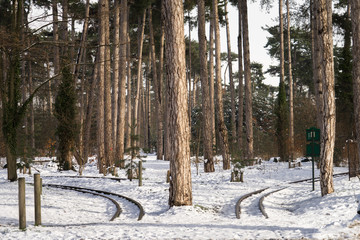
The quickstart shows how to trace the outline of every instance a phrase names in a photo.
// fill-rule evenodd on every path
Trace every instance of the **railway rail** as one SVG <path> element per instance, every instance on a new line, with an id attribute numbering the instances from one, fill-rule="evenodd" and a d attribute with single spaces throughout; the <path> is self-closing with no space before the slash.
<path id="1" fill-rule="evenodd" d="M 241 204 L 243 201 L 251 196 L 261 193 L 270 188 L 262 188 L 264 189 L 257 190 L 246 194 L 240 197 L 236 204 L 235 208 L 235 212 L 236 218 L 240 219 L 241 211 Z M 258 207 L 262 214 L 265 218 L 269 218 L 269 217 L 266 212 L 265 209 L 263 202 L 264 202 L 265 198 L 272 194 L 283 190 L 287 188 L 288 187 L 282 187 L 284 188 L 277 189 L 263 195 L 258 201 Z M 307 182 L 312 181 L 312 178 L 308 179 L 306 179 L 290 182 L 287 184 L 295 184 L 303 182 Z M 347 175 L 349 173 L 347 172 L 343 173 L 333 174 L 334 179 L 335 178 Z M 318 178 L 315 178 L 315 181 L 320 181 L 320 177 L 316 177 Z"/>
<path id="2" fill-rule="evenodd" d="M 138 219 L 136 220 L 140 221 L 143 217 L 145 214 L 144 208 L 142 206 L 139 202 L 133 199 L 123 195 L 106 191 L 100 190 L 91 189 L 87 188 L 71 186 L 66 185 L 48 184 L 43 184 L 44 187 L 49 187 L 65 189 L 72 190 L 84 193 L 87 193 L 103 197 L 111 201 L 115 204 L 117 210 L 113 216 L 110 221 L 112 221 L 116 218 L 120 216 L 122 210 L 120 206 L 117 202 L 117 201 L 106 195 L 115 196 L 124 199 L 136 205 L 139 210 Z"/>

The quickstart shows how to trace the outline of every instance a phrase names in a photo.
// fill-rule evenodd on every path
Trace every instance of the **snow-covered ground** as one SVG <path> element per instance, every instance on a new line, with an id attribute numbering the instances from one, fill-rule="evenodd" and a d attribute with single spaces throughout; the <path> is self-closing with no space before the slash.
<path id="1" fill-rule="evenodd" d="M 33 177 L 28 175 L 19 175 L 26 178 L 27 229 L 23 231 L 18 228 L 17 182 L 11 183 L 6 180 L 6 169 L 0 169 L 0 239 L 166 239 L 322 239 L 360 239 L 360 215 L 357 214 L 358 200 L 360 196 L 360 182 L 358 178 L 339 177 L 334 179 L 335 193 L 321 197 L 318 181 L 314 192 L 310 183 L 287 184 L 292 181 L 311 178 L 311 162 L 303 163 L 301 167 L 287 169 L 287 163 L 262 162 L 263 164 L 245 168 L 244 183 L 230 182 L 230 170 L 223 171 L 221 163 L 217 164 L 215 173 L 204 173 L 200 164 L 198 176 L 194 163 L 192 168 L 193 206 L 168 208 L 168 185 L 166 181 L 166 173 L 169 166 L 168 162 L 155 160 L 155 156 L 149 155 L 144 163 L 143 187 L 139 187 L 137 180 L 119 182 L 108 179 L 102 179 L 55 177 L 60 176 L 77 175 L 75 172 L 57 172 L 54 163 L 35 167 L 40 171 L 44 185 L 49 183 L 78 186 L 104 190 L 124 195 L 134 199 L 142 204 L 146 213 L 141 221 L 137 221 L 137 211 L 136 206 L 117 198 L 124 210 L 120 217 L 111 222 L 109 221 L 115 210 L 114 204 L 105 198 L 73 191 L 44 187 L 42 198 L 42 226 L 34 227 L 34 214 Z M 266 187 L 270 189 L 245 200 L 241 205 L 241 218 L 237 219 L 235 213 L 236 202 L 242 195 Z M 286 188 L 265 198 L 264 205 L 269 218 L 265 218 L 258 209 L 258 200 L 264 195 L 282 187 Z M 86 166 L 84 175 L 99 176 L 94 162 Z M 335 173 L 346 172 L 347 168 L 334 168 Z M 125 171 L 120 171 L 119 177 L 125 178 Z M 320 173 L 316 169 L 316 177 Z"/>

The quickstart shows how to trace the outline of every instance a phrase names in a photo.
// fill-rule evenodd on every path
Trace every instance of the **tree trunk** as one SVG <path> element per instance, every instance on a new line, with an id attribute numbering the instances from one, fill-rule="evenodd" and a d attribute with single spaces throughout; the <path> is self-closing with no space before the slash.
<path id="1" fill-rule="evenodd" d="M 289 107 L 290 112 L 289 123 L 289 147 L 290 157 L 289 162 L 293 160 L 294 156 L 294 118 L 293 103 L 294 99 L 293 94 L 293 84 L 292 69 L 291 48 L 291 37 L 290 18 L 290 13 L 289 0 L 287 0 L 287 29 L 288 35 L 287 33 L 288 49 L 288 57 L 289 77 Z"/>
<path id="2" fill-rule="evenodd" d="M 172 1 L 163 1 L 165 24 L 165 33 L 166 43 L 165 50 L 167 65 L 168 90 L 170 94 L 169 105 L 169 109 L 170 121 L 169 125 L 171 154 L 170 169 L 171 175 L 169 199 L 169 206 L 192 205 L 191 167 L 190 157 L 189 138 L 190 134 L 187 101 L 186 73 L 185 54 L 183 7 L 183 0 L 174 0 Z"/>
<path id="3" fill-rule="evenodd" d="M 212 151 L 212 131 L 208 131 L 211 129 L 211 119 L 210 98 L 209 89 L 208 72 L 206 54 L 207 49 L 206 48 L 207 43 L 206 39 L 205 30 L 205 5 L 204 0 L 198 0 L 198 35 L 199 41 L 200 73 L 202 92 L 202 101 L 203 121 L 202 128 L 203 138 L 204 170 L 206 172 L 215 172 Z"/>
<path id="4" fill-rule="evenodd" d="M 110 39 L 109 6 L 109 0 L 105 0 L 105 11 L 106 15 L 103 17 L 106 19 L 105 24 L 105 63 L 105 80 L 104 80 L 105 112 L 104 128 L 105 132 L 105 152 L 106 164 L 107 168 L 113 165 L 114 158 L 113 143 L 112 125 L 111 98 L 111 62 L 110 43 Z"/>
<path id="5" fill-rule="evenodd" d="M 225 3 L 225 15 L 226 25 L 227 45 L 227 50 L 228 50 L 227 54 L 229 71 L 230 92 L 231 100 L 231 140 L 232 146 L 230 147 L 234 149 L 237 138 L 236 127 L 236 120 L 235 113 L 236 115 L 235 106 L 235 93 L 233 77 L 232 62 L 231 50 L 230 37 L 229 23 L 228 16 L 228 12 L 227 7 L 228 1 L 226 0 Z"/>
<path id="6" fill-rule="evenodd" d="M 59 39 L 59 33 L 58 28 L 59 30 L 58 19 L 58 8 L 57 6 L 58 0 L 53 0 L 52 3 L 53 24 L 53 40 L 55 44 L 54 45 L 54 75 L 55 75 L 59 74 L 60 70 L 60 58 Z M 57 87 L 59 83 L 58 82 L 58 78 L 56 78 L 55 81 L 55 86 Z"/>
<path id="7" fill-rule="evenodd" d="M 162 108 L 162 104 L 161 100 L 162 96 L 161 91 L 162 93 L 162 79 L 158 78 L 156 62 L 155 48 L 154 37 L 153 27 L 152 20 L 152 10 L 150 6 L 149 11 L 149 19 L 150 37 L 151 53 L 151 57 L 153 72 L 152 70 L 153 76 L 154 85 L 155 93 L 155 120 L 157 124 L 157 159 L 163 159 L 163 137 Z"/>
<path id="8" fill-rule="evenodd" d="M 244 99 L 243 101 L 244 96 L 243 91 L 243 47 L 242 35 L 243 30 L 242 23 L 242 8 L 241 4 L 242 0 L 238 0 L 239 27 L 238 44 L 238 63 L 239 91 L 239 99 L 238 120 L 238 145 L 240 150 L 244 149 L 243 148 L 243 110 L 244 112 L 243 103 Z"/>
<path id="9" fill-rule="evenodd" d="M 356 128 L 357 144 L 358 153 L 360 153 L 360 96 L 360 2 L 357 0 L 350 0 L 351 6 L 352 35 L 353 45 L 352 51 L 353 61 L 353 66 L 352 70 L 354 95 L 354 112 Z"/>
<path id="10" fill-rule="evenodd" d="M 30 143 L 32 151 L 35 151 L 35 123 L 34 108 L 33 101 L 32 99 L 29 105 L 30 115 Z M 32 93 L 33 91 L 33 86 L 32 88 L 33 83 L 32 74 L 32 63 L 30 62 L 28 62 L 29 66 L 28 67 L 28 80 L 29 92 Z"/>
<path id="11" fill-rule="evenodd" d="M 114 15 L 114 40 L 113 61 L 113 71 L 112 102 L 112 126 L 113 142 L 114 146 L 118 146 L 116 144 L 117 139 L 116 135 L 117 131 L 118 107 L 118 103 L 119 81 L 119 62 L 120 40 L 120 0 L 115 0 Z"/>
<path id="12" fill-rule="evenodd" d="M 105 117 L 104 108 L 104 95 L 105 73 L 106 49 L 105 47 L 106 43 L 106 12 L 105 14 L 106 8 L 106 0 L 100 0 L 99 4 L 100 22 L 100 32 L 99 55 L 99 71 L 98 98 L 97 134 L 98 136 L 98 158 L 99 172 L 105 174 L 106 174 L 105 166 L 106 165 L 105 158 L 105 132 L 104 121 Z"/>
<path id="13" fill-rule="evenodd" d="M 134 120 L 133 125 L 135 134 L 137 134 L 139 129 L 138 122 L 138 116 L 140 97 L 140 86 L 142 83 L 142 56 L 143 44 L 144 32 L 146 15 L 146 11 L 144 10 L 142 18 L 142 20 L 141 21 L 139 17 L 139 22 L 138 26 L 139 30 L 138 35 L 138 57 L 137 78 L 137 83 L 135 99 L 134 108 Z M 138 146 L 138 141 L 135 141 L 135 146 Z"/>
<path id="14" fill-rule="evenodd" d="M 127 120 L 126 129 L 126 137 L 125 135 L 126 141 L 126 149 L 130 148 L 131 147 L 130 134 L 129 126 L 131 126 L 132 120 L 132 87 L 131 78 L 132 80 L 131 71 L 130 61 L 131 56 L 130 49 L 130 38 L 128 33 L 127 40 L 128 40 L 127 43 L 127 117 L 126 122 Z"/>
<path id="15" fill-rule="evenodd" d="M 323 104 L 323 111 L 321 117 L 322 124 L 321 125 L 321 141 L 320 164 L 320 183 L 322 196 L 332 193 L 334 191 L 333 180 L 333 161 L 335 138 L 335 125 L 336 121 L 335 116 L 335 102 L 334 79 L 333 49 L 332 26 L 332 0 L 317 0 L 315 3 L 315 13 L 319 13 L 315 23 L 316 24 L 315 41 L 316 49 L 319 49 L 319 58 L 317 59 L 319 68 L 317 73 L 319 78 L 322 82 Z"/>
<path id="16" fill-rule="evenodd" d="M 245 103 L 246 125 L 246 136 L 247 150 L 246 159 L 253 159 L 253 134 L 252 111 L 252 100 L 251 77 L 250 55 L 249 36 L 248 23 L 247 4 L 247 0 L 242 0 L 242 14 L 243 34 L 243 38 L 244 60 L 244 66 L 245 88 Z"/>
<path id="17" fill-rule="evenodd" d="M 317 111 L 317 125 L 321 130 L 321 123 L 322 125 L 321 117 L 323 113 L 323 101 L 322 82 L 318 73 L 318 69 L 320 68 L 319 64 L 321 60 L 320 59 L 320 51 L 317 44 L 315 43 L 317 38 L 316 34 L 318 30 L 317 31 L 317 26 L 316 22 L 318 21 L 319 16 L 315 8 L 315 1 L 318 1 L 316 0 L 311 0 L 311 10 L 312 39 L 312 43 L 313 73 L 313 78 L 315 90 L 315 94 Z"/>
<path id="18" fill-rule="evenodd" d="M 223 89 L 222 88 L 221 74 L 220 43 L 220 32 L 219 28 L 218 7 L 218 0 L 213 0 L 213 11 L 215 35 L 215 41 L 216 75 L 216 85 L 217 93 L 216 97 L 217 117 L 217 122 L 220 135 L 220 144 L 222 152 L 223 160 L 223 169 L 225 170 L 230 169 L 230 156 L 229 152 L 228 133 L 224 120 L 223 104 L 222 93 Z"/>
<path id="19" fill-rule="evenodd" d="M 127 60 L 126 62 L 127 50 L 127 44 L 125 44 L 128 39 L 128 9 L 127 0 L 121 0 L 120 27 L 120 42 L 119 65 L 119 78 L 120 76 L 119 82 L 118 107 L 119 107 L 118 114 L 117 134 L 116 147 L 116 155 L 117 165 L 123 168 L 125 167 L 124 156 L 124 141 L 125 131 L 124 133 L 125 125 L 125 111 L 126 103 L 125 105 L 126 93 L 125 95 L 126 75 L 127 75 L 126 68 Z M 128 62 L 128 67 L 130 67 L 129 64 Z"/>
<path id="20" fill-rule="evenodd" d="M 89 155 L 89 146 L 91 127 L 92 119 L 94 104 L 94 100 L 96 92 L 96 90 L 95 90 L 98 85 L 98 74 L 99 66 L 98 60 L 95 60 L 94 68 L 92 76 L 92 79 L 89 91 L 88 92 L 88 97 L 86 113 L 85 121 L 83 131 L 84 131 L 83 136 L 84 140 L 84 147 L 82 159 L 83 159 L 86 163 Z M 99 55 L 97 52 L 97 59 L 99 59 Z"/>
<path id="21" fill-rule="evenodd" d="M 214 19 L 212 15 L 210 18 L 210 24 L 209 29 L 210 27 L 209 39 L 210 37 L 209 44 L 209 87 L 210 103 L 211 117 L 211 121 L 212 141 L 213 149 L 215 145 L 216 147 L 216 141 L 215 120 L 215 104 L 214 99 L 215 101 L 214 86 L 214 54 L 213 56 L 214 47 L 213 49 L 214 43 Z"/>

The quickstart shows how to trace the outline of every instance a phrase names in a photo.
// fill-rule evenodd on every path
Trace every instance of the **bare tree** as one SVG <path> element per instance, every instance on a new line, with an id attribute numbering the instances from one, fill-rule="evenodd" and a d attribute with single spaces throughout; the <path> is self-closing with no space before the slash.
<path id="1" fill-rule="evenodd" d="M 174 0 L 172 1 L 163 1 L 165 24 L 165 37 L 166 41 L 165 52 L 166 61 L 169 97 L 169 128 L 171 153 L 170 168 L 171 175 L 169 199 L 169 206 L 192 205 L 192 195 L 189 140 L 190 134 L 188 112 L 186 77 L 184 30 L 183 0 Z"/>

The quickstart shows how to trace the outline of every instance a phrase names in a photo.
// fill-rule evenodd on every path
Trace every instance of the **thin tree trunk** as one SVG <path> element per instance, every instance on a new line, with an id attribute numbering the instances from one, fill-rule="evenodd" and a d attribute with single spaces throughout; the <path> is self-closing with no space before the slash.
<path id="1" fill-rule="evenodd" d="M 138 122 L 139 101 L 140 99 L 140 86 L 142 83 L 142 56 L 143 44 L 144 32 L 146 15 L 146 11 L 144 10 L 142 18 L 142 20 L 141 21 L 139 17 L 139 22 L 138 26 L 140 31 L 139 30 L 138 37 L 138 57 L 137 78 L 137 83 L 135 100 L 134 107 L 134 122 L 135 126 L 132 126 L 135 128 L 134 131 L 137 135 L 139 129 Z M 135 141 L 135 146 L 138 146 L 138 141 Z"/>
<path id="2" fill-rule="evenodd" d="M 220 31 L 219 27 L 218 8 L 218 0 L 213 0 L 213 11 L 215 31 L 215 50 L 216 56 L 215 54 L 216 60 L 216 86 L 217 92 L 216 96 L 217 116 L 217 122 L 220 135 L 220 144 L 222 152 L 223 160 L 223 169 L 225 170 L 230 169 L 230 156 L 229 152 L 228 133 L 224 120 L 223 104 L 222 93 L 221 68 L 220 49 Z"/>
<path id="3" fill-rule="evenodd" d="M 287 33 L 288 49 L 288 57 L 289 77 L 289 105 L 290 109 L 289 126 L 289 145 L 290 157 L 289 161 L 293 161 L 294 155 L 294 112 L 293 106 L 294 102 L 293 89 L 292 65 L 291 52 L 291 38 L 290 17 L 290 13 L 289 0 L 287 0 L 287 29 L 288 35 Z"/>
<path id="4" fill-rule="evenodd" d="M 105 80 L 104 84 L 105 108 L 105 122 L 104 126 L 105 134 L 105 152 L 106 164 L 107 168 L 113 165 L 114 161 L 113 140 L 112 127 L 112 123 L 111 90 L 111 62 L 110 39 L 109 6 L 109 0 L 106 0 L 105 3 L 106 4 L 105 8 L 106 14 L 105 19 L 106 17 L 105 28 L 105 45 L 106 43 L 105 50 Z"/>
<path id="5" fill-rule="evenodd" d="M 132 85 L 131 81 L 132 77 L 131 75 L 130 56 L 131 58 L 130 51 L 130 37 L 128 33 L 127 40 L 128 40 L 127 43 L 127 116 L 126 133 L 126 137 L 125 135 L 126 141 L 126 149 L 131 148 L 130 133 L 129 127 L 131 126 L 132 120 L 131 122 L 132 116 Z"/>
<path id="6" fill-rule="evenodd" d="M 163 1 L 165 24 L 165 31 L 166 45 L 165 50 L 167 65 L 168 90 L 170 94 L 169 104 L 170 122 L 169 127 L 170 135 L 171 155 L 170 168 L 171 176 L 169 198 L 169 206 L 192 205 L 192 195 L 189 138 L 190 134 L 188 112 L 186 78 L 185 47 L 184 37 L 183 0 L 174 0 L 172 1 Z"/>
<path id="7" fill-rule="evenodd" d="M 34 107 L 33 100 L 32 100 L 29 105 L 30 109 L 30 144 L 33 152 L 34 150 L 35 152 L 35 124 Z M 28 80 L 29 92 L 32 93 L 33 91 L 33 87 L 32 68 L 32 64 L 29 60 L 28 65 Z"/>
<path id="8" fill-rule="evenodd" d="M 125 167 L 124 156 L 124 141 L 125 131 L 124 133 L 125 125 L 125 109 L 126 105 L 125 103 L 126 93 L 125 95 L 126 75 L 127 75 L 126 68 L 127 44 L 125 44 L 128 39 L 128 9 L 127 0 L 121 0 L 120 35 L 120 39 L 119 68 L 120 72 L 119 75 L 120 77 L 119 82 L 118 107 L 119 107 L 118 114 L 117 134 L 116 147 L 116 158 L 118 162 L 117 166 L 124 168 Z"/>
<path id="9" fill-rule="evenodd" d="M 203 118 L 202 131 L 203 135 L 203 139 L 204 165 L 204 172 L 215 172 L 213 157 L 212 152 L 212 131 L 208 131 L 211 129 L 211 119 L 210 98 L 209 89 L 208 72 L 206 54 L 207 49 L 206 48 L 207 43 L 206 39 L 205 30 L 205 4 L 204 0 L 198 0 L 198 35 L 199 41 L 200 73 L 202 92 L 202 102 Z"/>
<path id="10" fill-rule="evenodd" d="M 88 97 L 86 113 L 85 121 L 83 131 L 84 131 L 83 136 L 84 140 L 84 147 L 82 159 L 83 159 L 86 163 L 89 155 L 89 145 L 91 129 L 92 118 L 96 91 L 95 90 L 98 85 L 98 74 L 99 66 L 98 60 L 95 60 L 94 68 L 93 72 L 92 77 L 90 88 L 88 92 Z M 99 59 L 99 55 L 97 52 L 97 59 Z"/>
<path id="11" fill-rule="evenodd" d="M 351 6 L 352 34 L 353 45 L 352 49 L 353 61 L 353 66 L 352 70 L 354 95 L 354 112 L 356 128 L 357 141 L 357 145 L 358 153 L 360 153 L 360 96 L 360 2 L 357 0 L 350 0 Z"/>
<path id="12" fill-rule="evenodd" d="M 162 111 L 161 114 L 163 121 L 162 120 L 163 134 L 163 144 L 164 158 L 165 160 L 169 160 L 168 156 L 169 154 L 169 148 L 168 139 L 166 136 L 168 131 L 165 129 L 167 129 L 167 125 L 166 116 L 167 115 L 166 110 L 167 101 L 166 101 L 163 93 L 164 89 L 162 86 L 163 86 L 164 82 L 164 53 L 164 44 L 165 44 L 164 40 L 165 38 L 163 17 L 163 13 L 161 13 L 161 29 L 160 46 L 159 67 L 159 81 L 160 87 L 159 92 L 162 101 L 161 108 Z"/>
<path id="13" fill-rule="evenodd" d="M 253 159 L 253 135 L 252 112 L 252 101 L 251 78 L 250 54 L 249 37 L 248 23 L 247 4 L 247 0 L 242 0 L 242 14 L 243 34 L 243 38 L 244 60 L 244 66 L 245 88 L 245 103 L 246 125 L 247 151 L 246 158 L 249 159 Z"/>
<path id="14" fill-rule="evenodd" d="M 214 90 L 215 92 L 214 85 L 214 53 L 213 55 L 214 47 L 213 49 L 214 43 L 214 19 L 212 15 L 210 18 L 210 24 L 209 29 L 210 27 L 209 39 L 210 37 L 209 43 L 210 47 L 209 48 L 209 88 L 210 100 L 211 118 L 212 126 L 211 124 L 212 138 L 213 138 L 212 143 L 213 147 L 216 146 L 216 141 L 215 120 L 215 104 L 214 99 L 215 101 L 215 97 Z"/>
<path id="15" fill-rule="evenodd" d="M 116 144 L 117 138 L 116 138 L 118 118 L 118 103 L 119 81 L 119 64 L 120 58 L 119 60 L 120 50 L 120 0 L 115 0 L 114 15 L 114 36 L 113 69 L 113 79 L 112 84 L 113 82 L 112 91 L 112 131 L 113 137 L 114 135 L 113 142 L 114 146 L 116 146 Z"/>
<path id="16" fill-rule="evenodd" d="M 239 27 L 238 44 L 238 61 L 239 89 L 239 99 L 238 120 L 238 143 L 239 149 L 243 150 L 243 110 L 244 112 L 243 104 L 243 100 L 244 96 L 243 91 L 243 49 L 242 35 L 243 33 L 242 22 L 242 8 L 241 4 L 242 0 L 238 0 L 238 4 L 239 24 L 238 29 Z"/>
<path id="17" fill-rule="evenodd" d="M 317 0 L 314 2 L 315 12 L 319 14 L 316 19 L 315 44 L 316 47 L 319 51 L 319 58 L 317 58 L 319 68 L 317 70 L 317 75 L 322 82 L 323 103 L 322 104 L 323 109 L 321 117 L 321 139 L 320 162 L 320 183 L 322 196 L 332 193 L 334 191 L 333 180 L 333 161 L 335 138 L 335 125 L 336 121 L 335 116 L 335 102 L 334 79 L 333 49 L 332 26 L 332 0 Z"/>
<path id="18" fill-rule="evenodd" d="M 188 25 L 189 29 L 188 30 L 189 37 L 188 52 L 188 93 L 189 95 L 188 100 L 189 108 L 188 106 L 189 122 L 189 126 L 191 131 L 191 126 L 192 124 L 191 119 L 193 105 L 192 98 L 192 94 L 194 94 L 191 89 L 192 68 L 191 70 L 192 58 L 192 50 L 191 35 L 191 31 L 192 27 L 191 24 L 191 20 L 190 11 L 188 11 L 189 24 Z M 190 130 L 190 142 L 192 137 Z M 191 153 L 191 149 L 190 147 L 190 151 Z"/>
<path id="19" fill-rule="evenodd" d="M 155 120 L 157 124 L 157 159 L 163 159 L 163 130 L 162 109 L 162 104 L 161 100 L 162 96 L 161 91 L 162 93 L 162 86 L 161 88 L 162 83 L 161 79 L 158 76 L 156 62 L 155 48 L 154 37 L 153 27 L 152 20 L 152 10 L 150 6 L 149 11 L 149 19 L 150 37 L 151 53 L 151 57 L 153 72 L 152 70 L 153 76 L 154 85 L 155 93 L 155 109 L 156 113 L 155 116 Z"/>
<path id="20" fill-rule="evenodd" d="M 105 174 L 106 173 L 105 164 L 106 166 L 105 157 L 105 132 L 104 121 L 105 117 L 104 108 L 104 95 L 105 73 L 106 49 L 105 50 L 106 40 L 106 15 L 105 11 L 107 11 L 106 6 L 106 0 L 100 0 L 99 8 L 100 18 L 100 28 L 99 65 L 99 73 L 98 96 L 98 114 L 97 125 L 98 147 L 98 158 L 99 172 Z"/>
<path id="21" fill-rule="evenodd" d="M 229 75 L 230 88 L 231 104 L 231 130 L 232 134 L 231 136 L 231 140 L 232 146 L 230 147 L 234 149 L 237 138 L 236 127 L 236 120 L 235 113 L 236 115 L 235 108 L 235 93 L 233 77 L 232 62 L 231 50 L 230 37 L 229 23 L 228 16 L 228 11 L 227 6 L 228 2 L 229 1 L 225 0 L 225 15 L 226 25 L 227 45 L 227 51 L 228 49 L 227 55 L 228 59 Z"/>
<path id="22" fill-rule="evenodd" d="M 53 24 L 53 40 L 55 44 L 54 45 L 54 75 L 55 75 L 59 74 L 60 70 L 60 57 L 59 40 L 58 13 L 58 8 L 57 6 L 58 0 L 53 0 L 52 3 Z M 56 78 L 55 81 L 55 86 L 57 87 L 59 83 L 58 82 L 58 78 Z"/>

